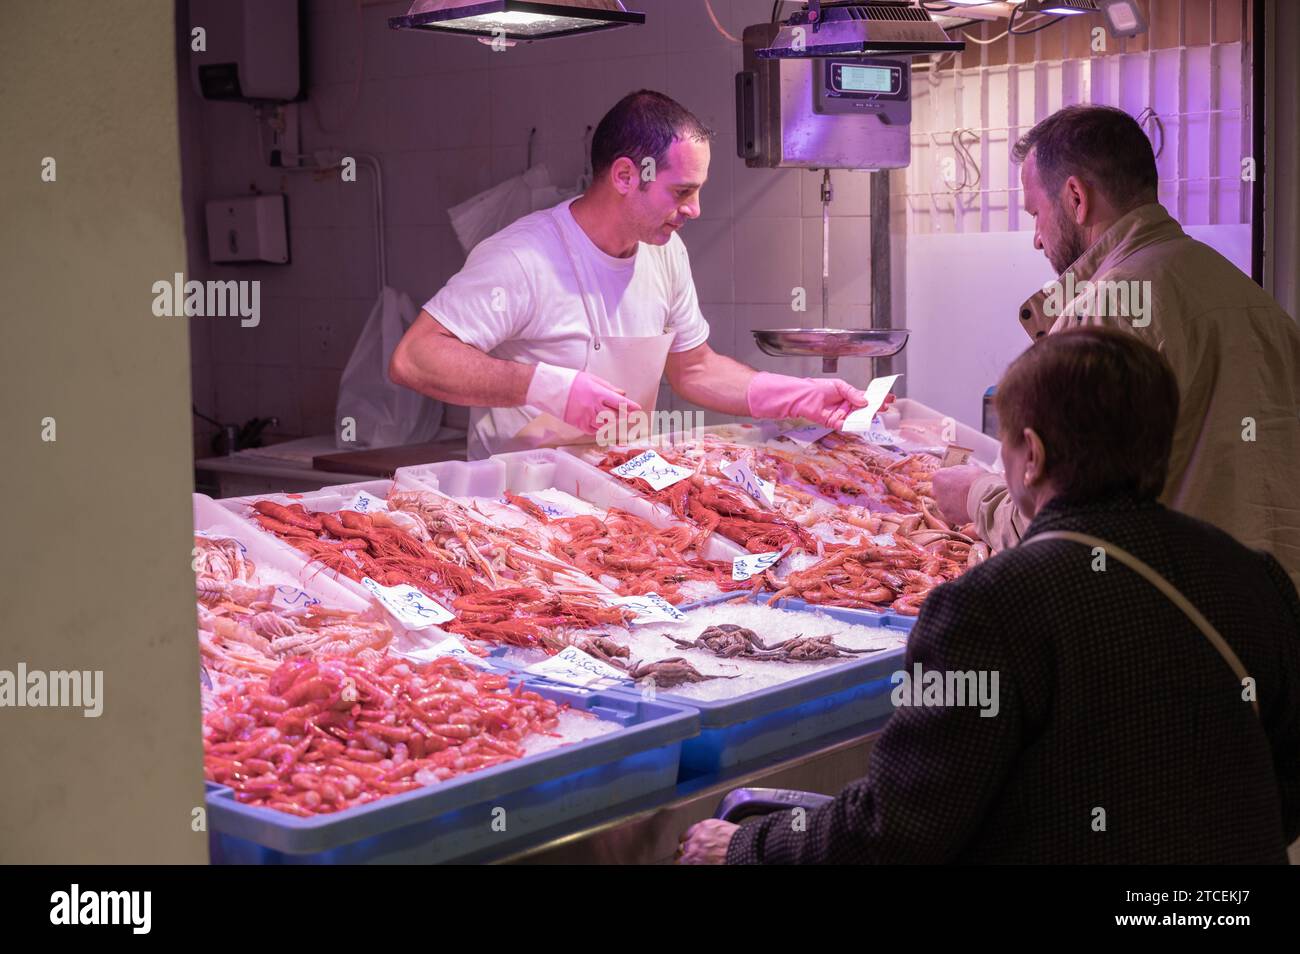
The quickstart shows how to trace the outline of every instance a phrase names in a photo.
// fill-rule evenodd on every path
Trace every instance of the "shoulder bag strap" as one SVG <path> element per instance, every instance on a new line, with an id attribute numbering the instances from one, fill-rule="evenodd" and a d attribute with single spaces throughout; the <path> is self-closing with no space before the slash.
<path id="1" fill-rule="evenodd" d="M 1102 548 L 1106 554 L 1113 557 L 1137 573 L 1159 590 L 1193 622 L 1231 668 L 1240 682 L 1248 678 L 1248 673 L 1239 658 L 1217 630 L 1181 592 L 1153 568 L 1136 556 L 1111 543 L 1090 535 L 1068 531 L 1047 531 L 1022 540 L 1019 546 L 1025 546 L 1036 542 L 1057 539 L 1069 540 L 1089 546 Z M 1255 714 L 1259 716 L 1258 702 L 1252 698 L 1251 703 Z"/>

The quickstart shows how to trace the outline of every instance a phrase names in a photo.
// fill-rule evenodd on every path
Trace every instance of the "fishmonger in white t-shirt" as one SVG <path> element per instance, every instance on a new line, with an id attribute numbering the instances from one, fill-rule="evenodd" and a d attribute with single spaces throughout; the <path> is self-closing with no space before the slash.
<path id="1" fill-rule="evenodd" d="M 805 379 L 756 371 L 712 350 L 707 343 L 709 329 L 699 307 L 686 250 L 676 231 L 700 213 L 700 192 L 708 176 L 710 133 L 693 115 L 663 94 L 645 90 L 626 96 L 603 117 L 592 138 L 593 185 L 577 198 L 526 216 L 475 246 L 462 269 L 428 302 L 395 351 L 389 368 L 392 380 L 436 399 L 472 407 L 468 455 L 473 459 L 504 451 L 590 440 L 606 413 L 650 412 L 664 371 L 675 392 L 694 404 L 726 414 L 771 418 L 804 417 L 834 429 L 865 400 L 859 391 L 839 379 Z"/>

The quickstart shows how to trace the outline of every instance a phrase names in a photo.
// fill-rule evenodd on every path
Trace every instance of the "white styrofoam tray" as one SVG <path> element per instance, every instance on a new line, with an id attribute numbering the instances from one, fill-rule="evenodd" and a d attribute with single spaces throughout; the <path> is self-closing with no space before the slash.
<path id="1" fill-rule="evenodd" d="M 629 484 L 570 454 L 556 449 L 541 449 L 500 454 L 473 462 L 451 461 L 401 468 L 395 475 L 397 479 L 419 484 L 453 498 L 480 497 L 498 497 L 505 491 L 524 493 L 553 489 L 561 491 L 604 510 L 616 508 L 642 518 L 656 527 L 671 527 L 683 524 L 668 507 L 649 501 Z M 728 562 L 748 552 L 716 533 L 711 535 L 700 553 L 706 559 Z"/>

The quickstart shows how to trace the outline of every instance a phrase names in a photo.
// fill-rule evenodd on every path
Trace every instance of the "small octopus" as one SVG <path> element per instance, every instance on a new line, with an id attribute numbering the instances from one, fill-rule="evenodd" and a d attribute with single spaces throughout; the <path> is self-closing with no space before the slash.
<path id="1" fill-rule="evenodd" d="M 723 624 L 707 627 L 693 642 L 670 637 L 678 646 L 705 649 L 722 658 L 736 658 L 763 659 L 780 662 L 799 662 L 848 657 L 855 655 L 882 651 L 883 648 L 854 649 L 833 643 L 833 635 L 810 637 L 799 635 L 769 647 L 753 630 L 733 624 Z"/>

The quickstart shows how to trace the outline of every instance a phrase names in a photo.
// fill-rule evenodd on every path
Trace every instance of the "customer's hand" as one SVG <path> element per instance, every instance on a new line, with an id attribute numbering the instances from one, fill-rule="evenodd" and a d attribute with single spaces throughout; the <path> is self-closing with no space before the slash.
<path id="1" fill-rule="evenodd" d="M 931 476 L 931 484 L 934 497 L 943 517 L 951 526 L 956 527 L 969 523 L 972 519 L 968 505 L 969 491 L 974 481 L 985 472 L 971 465 L 957 465 L 936 470 Z"/>
<path id="2" fill-rule="evenodd" d="M 718 819 L 706 819 L 688 829 L 679 847 L 676 859 L 677 864 L 719 865 L 725 864 L 728 847 L 738 825 Z"/>

